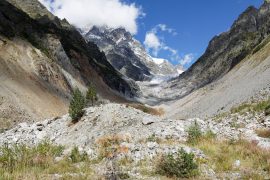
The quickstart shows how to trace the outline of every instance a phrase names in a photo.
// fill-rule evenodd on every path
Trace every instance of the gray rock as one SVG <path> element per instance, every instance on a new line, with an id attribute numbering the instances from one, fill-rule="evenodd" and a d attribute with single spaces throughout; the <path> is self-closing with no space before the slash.
<path id="1" fill-rule="evenodd" d="M 142 124 L 145 125 L 149 125 L 155 123 L 155 119 L 154 121 L 153 117 L 144 117 L 142 121 Z"/>

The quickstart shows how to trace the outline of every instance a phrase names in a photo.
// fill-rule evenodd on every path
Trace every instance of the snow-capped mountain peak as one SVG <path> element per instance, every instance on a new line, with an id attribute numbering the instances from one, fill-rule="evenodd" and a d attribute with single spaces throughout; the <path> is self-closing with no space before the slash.
<path id="1" fill-rule="evenodd" d="M 149 55 L 142 44 L 137 40 L 127 31 L 123 28 L 111 29 L 105 27 L 103 28 L 99 28 L 94 26 L 89 32 L 85 34 L 86 40 L 96 43 L 101 50 L 104 51 L 105 55 L 112 65 L 124 75 L 136 81 L 149 81 L 157 75 L 168 76 L 179 74 L 175 66 L 171 64 L 168 60 L 159 58 L 154 58 Z"/>

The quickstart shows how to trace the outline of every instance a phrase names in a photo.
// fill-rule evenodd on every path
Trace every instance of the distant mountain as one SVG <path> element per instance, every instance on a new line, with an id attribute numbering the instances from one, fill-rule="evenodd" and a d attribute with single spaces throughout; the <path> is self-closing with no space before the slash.
<path id="1" fill-rule="evenodd" d="M 149 81 L 157 75 L 167 76 L 178 75 L 178 71 L 168 60 L 162 59 L 152 58 L 146 51 L 139 41 L 132 37 L 132 35 L 123 28 L 112 29 L 108 28 L 103 28 L 93 27 L 89 32 L 84 35 L 88 41 L 96 43 L 101 50 L 104 51 L 107 58 L 116 69 L 126 76 L 136 81 Z"/>

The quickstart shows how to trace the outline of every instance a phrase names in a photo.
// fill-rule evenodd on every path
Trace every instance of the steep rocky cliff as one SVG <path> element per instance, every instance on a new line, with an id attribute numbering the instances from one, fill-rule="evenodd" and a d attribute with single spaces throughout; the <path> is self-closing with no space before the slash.
<path id="1" fill-rule="evenodd" d="M 64 20 L 63 21 L 54 16 L 36 0 L 2 0 L 0 3 L 0 38 L 1 80 L 0 93 L 2 100 L 0 104 L 1 108 L 1 118 L 7 119 L 13 123 L 13 120 L 22 120 L 26 117 L 38 115 L 39 117 L 46 116 L 55 115 L 67 110 L 66 106 L 69 96 L 73 89 L 77 87 L 84 91 L 91 82 L 96 87 L 101 97 L 112 100 L 123 101 L 122 97 L 133 98 L 137 93 L 137 88 L 131 81 L 125 80 L 123 76 L 108 62 L 104 53 L 100 52 L 98 47 L 93 43 L 85 41 L 78 31 Z M 23 115 L 18 118 L 18 114 Z"/>

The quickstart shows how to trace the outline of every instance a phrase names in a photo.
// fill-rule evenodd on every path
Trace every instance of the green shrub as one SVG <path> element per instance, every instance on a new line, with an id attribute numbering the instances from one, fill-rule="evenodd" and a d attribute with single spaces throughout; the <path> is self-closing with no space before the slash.
<path id="1" fill-rule="evenodd" d="M 198 123 L 197 122 L 196 120 L 194 123 L 194 124 L 189 127 L 187 131 L 188 133 L 188 137 L 187 142 L 192 144 L 196 144 L 199 141 L 202 136 L 201 128 L 200 127 Z"/>
<path id="2" fill-rule="evenodd" d="M 96 90 L 94 86 L 92 85 L 90 85 L 86 94 L 86 97 L 87 103 L 91 103 L 92 107 L 94 104 L 98 99 Z"/>
<path id="3" fill-rule="evenodd" d="M 194 160 L 194 154 L 185 152 L 182 147 L 175 156 L 171 154 L 170 154 L 163 156 L 159 163 L 157 167 L 157 173 L 161 175 L 164 175 L 169 177 L 186 178 L 192 177 L 197 175 L 198 173 L 198 166 Z"/>
<path id="4" fill-rule="evenodd" d="M 88 156 L 86 152 L 85 151 L 83 152 L 79 152 L 79 151 L 78 147 L 74 147 L 71 152 L 71 153 L 70 157 L 72 162 L 74 163 L 83 162 L 88 160 Z"/>
<path id="5" fill-rule="evenodd" d="M 85 99 L 83 95 L 79 89 L 78 88 L 76 89 L 75 90 L 72 95 L 72 99 L 69 106 L 69 114 L 73 121 L 78 121 L 79 118 L 81 118 L 84 112 L 83 109 L 85 106 Z"/>

